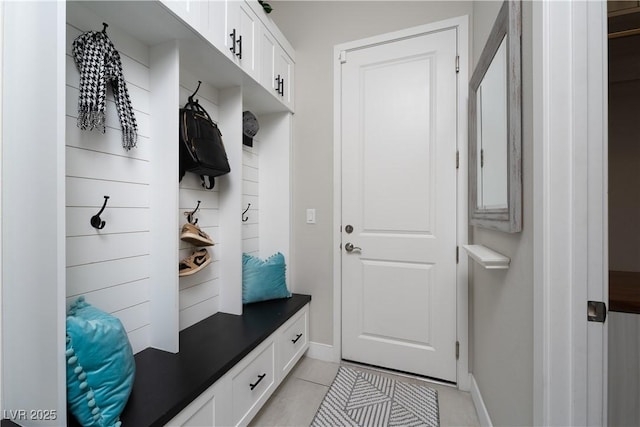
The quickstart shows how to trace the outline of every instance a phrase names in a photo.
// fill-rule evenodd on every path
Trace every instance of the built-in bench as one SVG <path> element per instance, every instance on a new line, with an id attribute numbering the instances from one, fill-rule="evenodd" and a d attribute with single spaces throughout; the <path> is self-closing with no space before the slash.
<path id="1" fill-rule="evenodd" d="M 175 354 L 151 348 L 146 349 L 136 354 L 136 376 L 131 396 L 121 416 L 123 426 L 162 426 L 169 422 L 192 402 L 235 367 L 239 363 L 307 305 L 311 299 L 309 295 L 294 294 L 291 298 L 268 301 L 245 305 L 241 316 L 218 313 L 180 332 L 180 352 Z M 293 339 L 285 338 L 295 344 L 308 342 L 306 337 L 300 341 L 295 340 L 296 333 Z M 77 425 L 73 416 L 69 414 L 68 425 Z"/>

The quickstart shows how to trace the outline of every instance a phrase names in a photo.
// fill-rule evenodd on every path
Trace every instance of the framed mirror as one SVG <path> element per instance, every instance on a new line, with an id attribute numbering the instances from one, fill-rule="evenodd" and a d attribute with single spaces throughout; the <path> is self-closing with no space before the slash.
<path id="1" fill-rule="evenodd" d="M 469 216 L 471 224 L 507 232 L 518 232 L 522 230 L 522 177 L 521 162 L 522 140 L 522 121 L 521 32 L 521 1 L 505 0 L 499 12 L 491 32 L 470 81 L 469 100 Z"/>

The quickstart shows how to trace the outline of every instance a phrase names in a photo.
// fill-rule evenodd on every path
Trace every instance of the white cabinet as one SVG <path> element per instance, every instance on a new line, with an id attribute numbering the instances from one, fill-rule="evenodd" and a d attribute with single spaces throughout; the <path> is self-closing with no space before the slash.
<path id="1" fill-rule="evenodd" d="M 253 417 L 275 389 L 277 385 L 275 374 L 275 342 L 271 337 L 255 350 L 230 372 L 232 392 L 232 399 L 233 425 L 246 425 Z"/>
<path id="2" fill-rule="evenodd" d="M 207 6 L 203 8 L 203 13 L 201 17 L 201 32 L 207 40 L 254 79 L 258 80 L 258 53 L 256 47 L 257 36 L 260 30 L 261 24 L 250 7 L 242 0 L 212 0 L 208 2 L 203 1 Z"/>
<path id="3" fill-rule="evenodd" d="M 169 422 L 166 426 L 205 426 L 223 425 L 244 426 L 248 424 L 303 355 L 309 346 L 308 337 L 308 322 L 309 304 L 306 305 L 246 356 L 214 384 Z"/>
<path id="4" fill-rule="evenodd" d="M 258 80 L 258 66 L 256 46 L 256 39 L 261 24 L 252 10 L 244 1 L 236 0 L 227 0 L 226 16 L 227 22 L 226 26 L 227 32 L 226 46 L 231 58 L 246 72 L 255 79 Z"/>
<path id="5" fill-rule="evenodd" d="M 264 25 L 259 37 L 260 61 L 260 83 L 269 90 L 288 107 L 293 110 L 293 71 L 294 65 L 293 61 L 274 36 Z"/>
<path id="6" fill-rule="evenodd" d="M 206 13 L 202 13 L 201 18 L 201 32 L 208 41 L 212 44 L 220 51 L 231 57 L 232 55 L 229 49 L 230 44 L 229 37 L 227 33 L 227 0 L 213 0 L 208 2 Z"/>
<path id="7" fill-rule="evenodd" d="M 213 426 L 216 424 L 216 397 L 219 382 L 210 387 L 184 409 L 179 414 L 166 424 L 167 427 L 190 427 Z"/>
<path id="8" fill-rule="evenodd" d="M 293 87 L 294 89 L 293 80 L 293 71 L 294 65 L 292 60 L 282 47 L 277 44 L 274 54 L 274 70 L 275 76 L 274 81 L 277 81 L 276 93 L 280 98 L 289 108 L 293 109 Z"/>
<path id="9" fill-rule="evenodd" d="M 275 90 L 277 85 L 275 78 L 275 54 L 277 43 L 273 35 L 269 32 L 267 28 L 262 26 L 259 38 L 260 60 L 261 61 L 260 68 L 260 83 L 274 94 L 276 94 Z"/>
<path id="10" fill-rule="evenodd" d="M 281 380 L 286 376 L 301 357 L 304 352 L 308 347 L 308 304 L 281 328 L 282 332 L 278 338 L 279 359 L 278 364 L 278 368 Z"/>
<path id="11" fill-rule="evenodd" d="M 207 16 L 208 2 L 200 0 L 162 0 L 163 3 L 174 13 L 180 18 L 194 29 L 198 31 L 202 31 L 202 16 Z"/>

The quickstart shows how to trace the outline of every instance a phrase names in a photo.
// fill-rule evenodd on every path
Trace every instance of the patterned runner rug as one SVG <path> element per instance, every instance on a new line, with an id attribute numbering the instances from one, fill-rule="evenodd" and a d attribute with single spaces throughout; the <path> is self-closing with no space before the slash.
<path id="1" fill-rule="evenodd" d="M 437 391 L 429 387 L 397 381 L 386 377 L 356 370 L 346 367 L 341 367 L 312 422 L 312 427 L 339 426 L 378 426 L 382 427 L 401 426 L 439 426 L 439 415 Z"/>

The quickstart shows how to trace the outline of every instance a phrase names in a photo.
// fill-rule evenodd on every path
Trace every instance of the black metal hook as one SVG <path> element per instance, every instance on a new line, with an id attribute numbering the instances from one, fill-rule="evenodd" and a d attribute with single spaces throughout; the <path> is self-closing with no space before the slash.
<path id="1" fill-rule="evenodd" d="M 202 82 L 199 79 L 198 81 L 198 85 L 196 89 L 193 94 L 189 96 L 189 102 L 193 102 L 193 98 L 196 94 L 198 91 L 200 87 Z"/>
<path id="2" fill-rule="evenodd" d="M 193 225 L 196 225 L 198 221 L 197 217 L 195 220 L 195 222 L 193 217 L 196 212 L 199 208 L 201 201 L 199 200 L 198 199 L 196 208 L 193 211 L 189 212 L 184 212 L 184 213 L 187 217 L 188 222 Z"/>
<path id="3" fill-rule="evenodd" d="M 242 222 L 244 222 L 248 221 L 249 217 L 247 215 L 245 218 L 245 215 L 248 211 L 251 205 L 249 202 L 247 208 L 243 211 L 242 216 Z"/>
<path id="4" fill-rule="evenodd" d="M 106 35 L 106 29 L 107 29 L 109 25 L 106 23 L 104 22 L 102 23 L 103 25 L 102 33 Z"/>
<path id="5" fill-rule="evenodd" d="M 100 216 L 106 207 L 109 196 L 104 196 L 104 202 L 102 207 L 98 213 L 91 218 L 90 222 L 93 227 L 97 229 L 103 229 L 106 223 L 105 221 L 101 220 Z"/>

